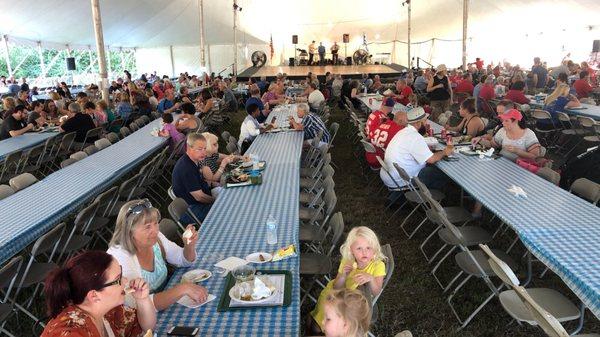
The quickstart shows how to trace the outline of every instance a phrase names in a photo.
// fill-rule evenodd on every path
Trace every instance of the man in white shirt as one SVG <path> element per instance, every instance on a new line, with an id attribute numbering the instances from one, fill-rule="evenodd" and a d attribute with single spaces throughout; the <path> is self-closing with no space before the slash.
<path id="1" fill-rule="evenodd" d="M 389 175 L 383 170 L 380 171 L 380 176 L 385 185 L 391 188 L 398 188 L 397 184 L 401 186 L 408 184 L 402 180 L 394 166 L 394 162 L 404 169 L 410 177 L 418 176 L 423 183 L 430 188 L 435 189 L 441 189 L 447 181 L 445 174 L 436 167 L 432 165 L 427 166 L 427 164 L 433 164 L 445 157 L 453 154 L 453 145 L 448 146 L 442 151 L 436 153 L 432 153 L 427 144 L 424 137 L 418 132 L 424 130 L 427 123 L 427 116 L 422 107 L 417 107 L 407 112 L 408 125 L 396 134 L 387 147 L 384 160 L 390 169 Z"/>
<path id="2" fill-rule="evenodd" d="M 318 90 L 317 84 L 313 82 L 311 82 L 310 81 L 308 89 L 307 87 L 308 96 L 307 101 L 310 107 L 311 111 L 317 111 L 322 103 L 326 100 L 324 96 L 320 90 Z"/>
<path id="3" fill-rule="evenodd" d="M 251 104 L 246 108 L 248 115 L 244 120 L 241 125 L 239 138 L 238 142 L 238 146 L 242 154 L 244 153 L 258 135 L 273 128 L 275 120 L 273 118 L 272 124 L 263 125 L 258 122 L 256 118 L 260 115 L 260 110 L 257 104 Z"/>

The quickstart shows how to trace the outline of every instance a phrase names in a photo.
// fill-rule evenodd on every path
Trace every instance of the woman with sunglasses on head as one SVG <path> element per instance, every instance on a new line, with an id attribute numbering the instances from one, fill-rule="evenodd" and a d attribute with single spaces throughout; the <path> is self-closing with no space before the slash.
<path id="1" fill-rule="evenodd" d="M 149 288 L 147 283 L 140 278 L 129 280 L 123 276 L 119 263 L 110 255 L 101 251 L 85 251 L 68 260 L 65 265 L 50 272 L 46 279 L 44 288 L 48 313 L 50 320 L 42 333 L 41 337 L 75 336 L 80 337 L 107 337 L 116 336 L 129 337 L 140 336 L 144 331 L 154 328 L 156 321 L 156 312 L 149 296 Z M 123 305 L 126 294 L 130 290 L 137 309 L 130 308 Z"/>
<path id="2" fill-rule="evenodd" d="M 194 283 L 181 283 L 169 289 L 164 289 L 168 280 L 167 273 L 167 262 L 177 267 L 187 267 L 197 260 L 195 248 L 199 236 L 192 224 L 186 228 L 192 233 L 191 237 L 183 238 L 184 248 L 179 246 L 165 237 L 159 230 L 160 212 L 146 199 L 129 201 L 122 206 L 118 215 L 115 230 L 107 251 L 119 262 L 123 269 L 123 276 L 130 278 L 142 278 L 148 283 L 151 293 L 150 297 L 156 309 L 160 311 L 165 309 L 186 295 L 198 303 L 203 303 L 207 297 L 207 292 L 205 288 Z M 135 306 L 127 300 L 126 305 Z"/>

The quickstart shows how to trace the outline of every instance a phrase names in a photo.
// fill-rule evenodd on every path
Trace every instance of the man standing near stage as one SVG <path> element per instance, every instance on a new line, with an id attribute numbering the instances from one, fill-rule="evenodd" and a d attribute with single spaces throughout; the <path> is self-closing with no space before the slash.
<path id="1" fill-rule="evenodd" d="M 322 66 L 326 65 L 325 64 L 325 58 L 326 48 L 324 47 L 322 42 L 320 42 L 320 44 L 318 48 L 319 58 L 320 60 L 319 64 Z"/>
<path id="2" fill-rule="evenodd" d="M 334 42 L 333 46 L 331 47 L 331 51 L 332 55 L 333 65 L 337 65 L 338 59 L 338 55 L 339 47 L 337 44 L 337 42 Z"/>
<path id="3" fill-rule="evenodd" d="M 311 41 L 313 42 L 308 46 L 309 51 L 309 55 L 308 66 L 313 65 L 314 55 L 316 51 L 315 41 Z"/>

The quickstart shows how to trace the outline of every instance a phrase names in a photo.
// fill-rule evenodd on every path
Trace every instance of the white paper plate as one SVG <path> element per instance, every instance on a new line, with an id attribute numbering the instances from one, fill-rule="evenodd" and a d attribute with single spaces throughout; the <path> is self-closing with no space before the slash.
<path id="1" fill-rule="evenodd" d="M 264 252 L 257 252 L 249 254 L 245 258 L 245 260 L 251 263 L 255 263 L 260 264 L 270 262 L 272 259 L 272 254 Z M 262 255 L 264 259 L 264 261 L 260 261 L 260 255 Z"/>
<path id="2" fill-rule="evenodd" d="M 195 269 L 187 272 L 182 276 L 181 281 L 183 283 L 197 283 L 205 281 L 209 279 L 212 275 L 211 271 L 200 269 Z M 197 279 L 199 276 L 203 275 L 204 273 L 204 277 Z"/>
<path id="3" fill-rule="evenodd" d="M 257 304 L 267 302 L 272 299 L 272 298 L 278 294 L 278 290 L 273 291 L 270 296 L 263 298 L 259 300 L 249 300 L 251 301 L 242 300 L 239 295 L 239 289 L 241 286 L 241 284 L 236 284 L 231 288 L 229 292 L 229 296 L 233 299 L 242 303 L 248 303 Z"/>

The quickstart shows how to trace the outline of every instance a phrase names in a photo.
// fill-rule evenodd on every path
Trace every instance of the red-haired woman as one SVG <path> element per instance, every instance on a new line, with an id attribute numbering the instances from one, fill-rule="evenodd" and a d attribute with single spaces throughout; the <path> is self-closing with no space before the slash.
<path id="1" fill-rule="evenodd" d="M 54 270 L 48 275 L 45 284 L 45 293 L 48 313 L 51 319 L 40 337 L 57 337 L 62 336 L 85 337 L 109 337 L 113 336 L 132 337 L 141 335 L 143 331 L 153 328 L 156 322 L 156 311 L 149 297 L 149 288 L 145 281 L 141 278 L 130 281 L 122 277 L 121 265 L 110 255 L 101 251 L 86 251 L 68 260 L 65 265 Z M 137 309 L 128 308 L 123 305 L 127 287 L 133 291 L 131 295 L 135 300 Z"/>

